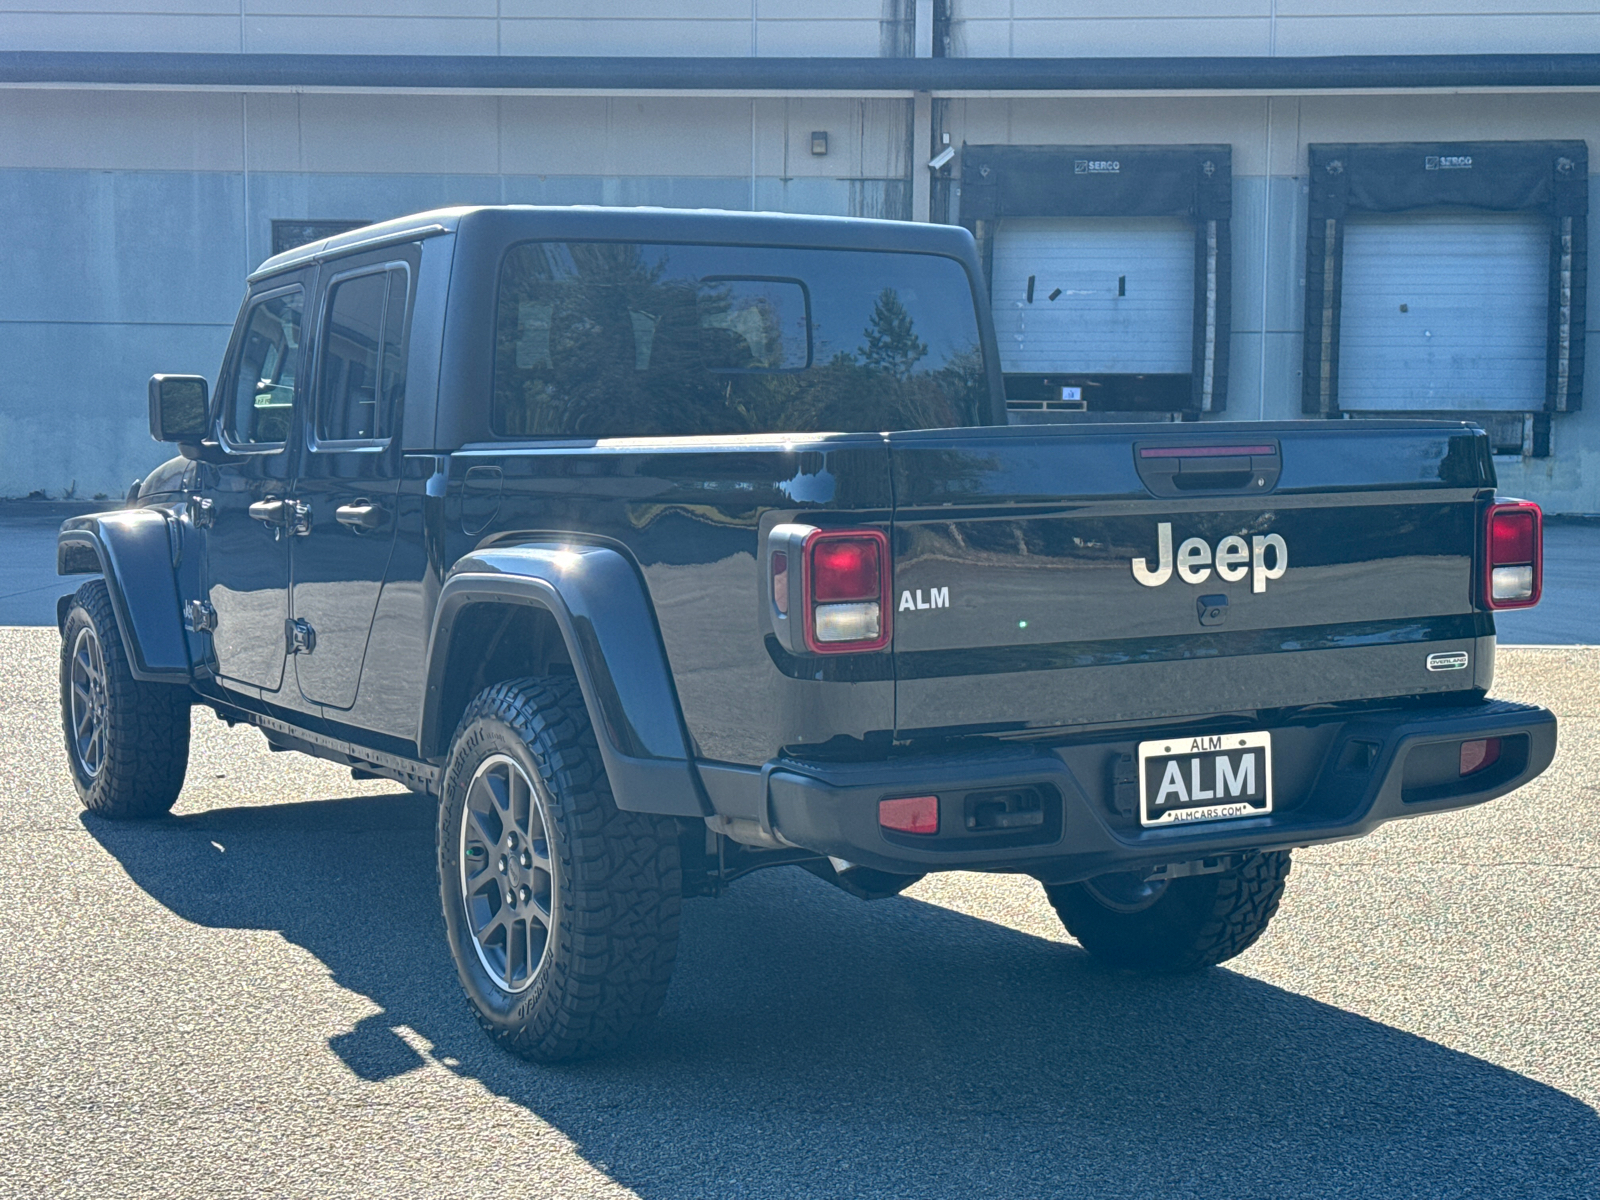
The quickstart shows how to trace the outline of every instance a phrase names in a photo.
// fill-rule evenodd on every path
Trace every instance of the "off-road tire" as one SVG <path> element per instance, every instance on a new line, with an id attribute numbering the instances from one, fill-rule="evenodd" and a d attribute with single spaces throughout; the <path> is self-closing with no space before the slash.
<path id="1" fill-rule="evenodd" d="M 60 674 L 62 721 L 68 759 L 76 789 L 85 808 L 96 815 L 118 820 L 149 819 L 166 814 L 174 804 L 184 783 L 190 748 L 190 690 L 184 685 L 144 682 L 134 679 L 104 580 L 86 582 L 74 596 L 63 626 Z M 98 642 L 104 672 L 103 749 L 96 770 L 91 768 L 78 748 L 73 711 L 73 657 L 85 630 Z"/>
<path id="2" fill-rule="evenodd" d="M 1110 965 L 1148 973 L 1173 974 L 1202 969 L 1236 957 L 1255 943 L 1277 911 L 1291 865 L 1289 851 L 1253 854 L 1241 864 L 1225 872 L 1171 879 L 1149 906 L 1134 912 L 1116 911 L 1101 901 L 1089 884 L 1046 885 L 1046 894 L 1066 928 L 1092 956 Z"/>
<path id="3" fill-rule="evenodd" d="M 481 1026 L 504 1048 L 533 1062 L 552 1063 L 590 1056 L 610 1049 L 658 1011 L 666 994 L 676 954 L 682 887 L 676 823 L 668 817 L 620 811 L 615 804 L 581 692 L 570 676 L 514 679 L 488 688 L 469 703 L 452 742 L 442 781 L 437 835 L 439 882 L 448 941 L 468 1003 Z M 507 991 L 484 965 L 470 927 L 461 867 L 467 793 L 478 771 L 498 755 L 513 759 L 533 782 L 544 811 L 553 912 L 547 944 L 530 982 L 519 991 Z"/>

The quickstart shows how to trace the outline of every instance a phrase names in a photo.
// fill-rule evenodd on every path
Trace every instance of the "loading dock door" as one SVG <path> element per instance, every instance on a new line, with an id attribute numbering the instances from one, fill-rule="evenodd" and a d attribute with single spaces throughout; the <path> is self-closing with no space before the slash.
<path id="1" fill-rule="evenodd" d="M 1004 219 L 995 234 L 992 265 L 992 307 L 1003 372 L 1019 374 L 1190 374 L 1194 362 L 1196 228 L 1189 220 L 1165 217 L 1051 217 Z M 1032 276 L 1032 300 L 1027 299 Z"/>
<path id="2" fill-rule="evenodd" d="M 1345 224 L 1338 362 L 1339 407 L 1357 411 L 1494 410 L 1537 411 L 1545 407 L 1551 219 L 1539 212 L 1418 214 L 1351 213 Z"/>

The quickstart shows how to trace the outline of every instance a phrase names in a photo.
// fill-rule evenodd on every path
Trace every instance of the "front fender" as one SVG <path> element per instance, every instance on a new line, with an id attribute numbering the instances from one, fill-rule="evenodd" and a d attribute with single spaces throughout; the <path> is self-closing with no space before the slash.
<path id="1" fill-rule="evenodd" d="M 443 745 L 452 732 L 441 728 L 441 705 L 451 637 L 458 617 L 474 603 L 522 603 L 548 610 L 559 626 L 586 702 L 619 809 L 687 817 L 704 817 L 710 810 L 693 766 L 670 668 L 642 580 L 627 559 L 616 550 L 601 546 L 537 544 L 479 550 L 460 559 L 442 585 L 430 640 L 428 682 L 418 743 L 427 752 Z"/>
<path id="2" fill-rule="evenodd" d="M 69 518 L 58 533 L 58 575 L 103 574 L 134 678 L 152 682 L 190 682 L 191 667 L 174 567 L 174 550 L 167 515 L 155 509 L 133 509 Z M 57 614 L 64 618 L 65 606 Z"/>

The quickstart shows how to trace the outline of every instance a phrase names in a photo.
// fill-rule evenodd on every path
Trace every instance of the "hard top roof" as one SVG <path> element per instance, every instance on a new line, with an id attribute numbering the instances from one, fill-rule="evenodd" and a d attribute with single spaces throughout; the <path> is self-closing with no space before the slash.
<path id="1" fill-rule="evenodd" d="M 406 216 L 347 231 L 268 258 L 250 275 L 252 281 L 316 261 L 385 243 L 453 233 L 507 242 L 546 238 L 656 242 L 694 242 L 920 252 L 966 257 L 975 251 L 970 233 L 956 226 L 863 218 L 702 209 L 697 210 L 638 207 L 508 205 L 442 208 Z"/>

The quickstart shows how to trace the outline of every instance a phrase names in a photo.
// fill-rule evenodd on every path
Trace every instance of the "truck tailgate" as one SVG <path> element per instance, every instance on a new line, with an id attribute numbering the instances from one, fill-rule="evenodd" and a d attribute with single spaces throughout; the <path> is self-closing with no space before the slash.
<path id="1" fill-rule="evenodd" d="M 1461 424 L 1362 421 L 1325 424 L 1023 427 L 890 434 L 896 504 L 894 524 L 896 723 L 901 735 L 1015 730 L 1157 720 L 1364 699 L 1486 689 L 1492 672 L 1493 622 L 1475 600 L 1474 569 L 1482 507 L 1495 482 L 1486 437 Z"/>

